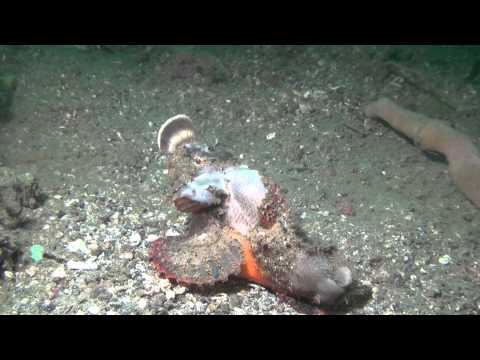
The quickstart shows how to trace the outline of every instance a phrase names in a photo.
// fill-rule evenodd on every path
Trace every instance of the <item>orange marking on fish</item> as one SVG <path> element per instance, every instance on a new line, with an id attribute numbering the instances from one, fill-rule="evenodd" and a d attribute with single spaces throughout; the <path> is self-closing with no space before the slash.
<path id="1" fill-rule="evenodd" d="M 241 266 L 241 270 L 240 277 L 241 277 L 247 280 L 263 286 L 269 288 L 271 284 L 269 280 L 265 276 L 255 258 L 249 239 L 244 236 L 233 230 L 229 229 L 228 231 L 228 235 L 239 242 L 241 247 L 243 257 L 243 261 Z"/>

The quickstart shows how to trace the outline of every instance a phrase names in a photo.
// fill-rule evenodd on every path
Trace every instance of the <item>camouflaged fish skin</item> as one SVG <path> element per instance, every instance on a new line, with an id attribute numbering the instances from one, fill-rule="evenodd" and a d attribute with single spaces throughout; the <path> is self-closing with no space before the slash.
<path id="1" fill-rule="evenodd" d="M 326 249 L 311 245 L 315 241 L 308 241 L 297 220 L 293 215 L 286 198 L 277 184 L 270 179 L 262 176 L 256 171 L 245 166 L 217 160 L 214 152 L 206 152 L 207 146 L 199 145 L 193 137 L 190 143 L 182 137 L 182 144 L 167 154 L 168 175 L 171 181 L 174 203 L 178 210 L 191 213 L 189 229 L 184 235 L 174 239 L 158 239 L 150 256 L 156 266 L 164 275 L 188 284 L 204 285 L 227 280 L 229 276 L 240 276 L 267 287 L 276 292 L 304 299 L 316 304 L 330 304 L 343 294 L 352 281 L 352 275 L 349 269 L 343 265 L 344 261 L 338 252 L 330 248 Z M 258 270 L 255 276 L 243 269 L 252 265 Z M 242 239 L 246 240 L 250 246 L 245 247 Z M 162 139 L 163 143 L 168 145 L 168 139 Z"/>

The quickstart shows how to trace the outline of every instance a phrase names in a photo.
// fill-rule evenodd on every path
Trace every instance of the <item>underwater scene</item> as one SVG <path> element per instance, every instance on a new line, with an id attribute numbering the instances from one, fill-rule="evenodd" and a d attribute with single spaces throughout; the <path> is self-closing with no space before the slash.
<path id="1" fill-rule="evenodd" d="M 0 45 L 0 314 L 145 315 L 329 315 L 480 314 L 480 46 L 324 45 Z"/>

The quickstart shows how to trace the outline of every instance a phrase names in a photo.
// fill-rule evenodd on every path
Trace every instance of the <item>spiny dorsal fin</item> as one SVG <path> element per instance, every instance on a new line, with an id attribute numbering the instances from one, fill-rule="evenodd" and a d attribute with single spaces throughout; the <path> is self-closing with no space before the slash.
<path id="1" fill-rule="evenodd" d="M 180 114 L 170 118 L 163 124 L 158 133 L 158 137 L 157 139 L 159 148 L 162 153 L 171 153 L 175 152 L 176 148 L 181 145 L 192 142 L 195 136 L 195 132 L 193 127 L 193 123 L 187 115 Z"/>

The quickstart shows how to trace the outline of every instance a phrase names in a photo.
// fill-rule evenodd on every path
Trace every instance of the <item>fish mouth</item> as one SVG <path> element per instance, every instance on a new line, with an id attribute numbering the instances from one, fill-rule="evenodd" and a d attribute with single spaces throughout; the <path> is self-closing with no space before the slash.
<path id="1" fill-rule="evenodd" d="M 203 203 L 195 201 L 194 201 L 190 198 L 186 196 L 181 196 L 174 198 L 174 204 L 178 211 L 196 214 L 201 212 L 204 211 L 212 206 L 211 204 Z"/>

